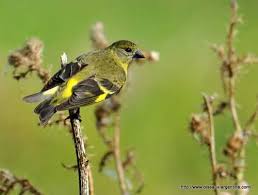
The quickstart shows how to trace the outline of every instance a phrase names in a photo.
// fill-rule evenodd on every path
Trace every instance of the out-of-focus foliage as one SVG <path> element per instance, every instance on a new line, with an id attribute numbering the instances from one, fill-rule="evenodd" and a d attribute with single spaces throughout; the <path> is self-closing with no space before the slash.
<path id="1" fill-rule="evenodd" d="M 37 126 L 37 118 L 33 113 L 33 105 L 26 104 L 21 101 L 22 97 L 38 90 L 42 86 L 36 77 L 19 82 L 11 79 L 11 69 L 6 68 L 7 56 L 12 49 L 19 47 L 28 37 L 37 36 L 44 42 L 45 48 L 43 52 L 44 65 L 51 67 L 52 73 L 59 68 L 59 56 L 64 50 L 71 58 L 91 48 L 89 37 L 89 29 L 92 24 L 99 20 L 103 21 L 109 40 L 128 39 L 138 42 L 144 49 L 156 49 L 162 54 L 160 63 L 133 67 L 130 85 L 124 98 L 125 103 L 122 110 L 122 145 L 135 147 L 138 166 L 144 173 L 146 185 L 142 195 L 162 194 L 167 195 L 189 193 L 179 189 L 179 185 L 196 184 L 210 184 L 210 168 L 208 164 L 207 152 L 194 142 L 187 128 L 187 122 L 191 112 L 200 110 L 198 106 L 201 101 L 200 93 L 204 91 L 208 93 L 221 92 L 217 58 L 209 48 L 211 43 L 223 43 L 229 16 L 229 2 L 224 0 L 212 1 L 203 0 L 189 1 L 184 0 L 136 1 L 136 0 L 124 2 L 116 0 L 108 1 L 40 1 L 24 0 L 18 1 L 0 0 L 0 64 L 1 70 L 0 83 L 0 167 L 12 170 L 18 175 L 27 177 L 46 194 L 75 194 L 77 190 L 77 178 L 75 173 L 64 169 L 60 163 L 72 164 L 76 161 L 70 135 L 64 128 L 52 127 L 44 129 Z M 105 149 L 95 129 L 94 108 L 90 107 L 82 109 L 82 119 L 86 126 L 84 130 L 88 136 L 90 145 L 89 150 L 94 171 L 96 194 L 118 194 L 118 189 L 112 179 L 98 173 L 98 163 Z M 240 52 L 251 51 L 258 55 L 257 0 L 239 1 L 240 8 L 239 12 L 243 14 L 244 24 L 240 25 L 236 46 Z M 239 100 L 241 112 L 240 119 L 245 121 L 253 110 L 256 100 L 255 96 L 258 92 L 258 67 L 250 66 L 248 74 L 244 69 L 241 77 L 241 82 L 237 83 L 238 88 L 237 99 Z M 247 149 L 248 154 L 246 175 L 251 186 L 253 187 L 250 194 L 257 194 L 257 152 L 258 148 L 252 143 Z M 225 117 L 218 117 L 216 121 L 217 127 L 220 131 L 216 134 L 219 146 L 223 149 L 222 145 L 231 133 L 232 125 Z M 213 192 L 205 191 L 197 191 L 190 194 L 207 194 Z M 225 160 L 221 154 L 218 159 Z"/>

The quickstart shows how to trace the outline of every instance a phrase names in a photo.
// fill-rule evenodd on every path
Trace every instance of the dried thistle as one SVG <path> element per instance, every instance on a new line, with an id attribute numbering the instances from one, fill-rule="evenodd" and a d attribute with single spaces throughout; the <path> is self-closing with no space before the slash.
<path id="1" fill-rule="evenodd" d="M 210 137 L 209 133 L 207 129 L 208 129 L 208 118 L 206 114 L 202 113 L 203 114 L 193 114 L 191 118 L 189 127 L 190 127 L 191 132 L 200 142 L 201 143 L 209 145 L 210 143 Z"/>
<path id="2" fill-rule="evenodd" d="M 243 146 L 244 142 L 244 137 L 239 135 L 240 134 L 236 134 L 232 135 L 228 140 L 225 148 L 223 151 L 225 155 L 233 159 L 236 158 L 239 152 Z"/>
<path id="3" fill-rule="evenodd" d="M 224 89 L 226 100 L 221 102 L 215 107 L 212 100 L 210 98 L 206 98 L 203 110 L 208 115 L 209 121 L 209 128 L 214 130 L 213 123 L 213 117 L 227 110 L 228 110 L 231 115 L 232 122 L 234 127 L 234 132 L 228 139 L 225 147 L 223 151 L 224 153 L 230 160 L 226 166 L 222 165 L 216 163 L 215 156 L 216 152 L 215 147 L 215 137 L 212 133 L 208 134 L 210 142 L 210 158 L 213 162 L 212 164 L 213 183 L 215 184 L 214 180 L 217 180 L 217 175 L 222 179 L 228 176 L 233 180 L 235 185 L 241 185 L 244 180 L 245 164 L 245 147 L 248 141 L 248 138 L 252 136 L 254 132 L 251 128 L 256 120 L 257 118 L 257 107 L 246 123 L 246 124 L 243 128 L 239 119 L 236 98 L 235 99 L 236 89 L 236 81 L 244 65 L 258 63 L 258 57 L 250 54 L 240 56 L 238 55 L 234 46 L 234 41 L 237 30 L 236 29 L 237 24 L 241 23 L 242 19 L 238 15 L 238 5 L 236 0 L 231 0 L 231 14 L 226 40 L 224 45 L 219 45 L 215 44 L 211 47 L 220 61 L 220 68 L 222 85 Z M 201 134 L 205 131 L 207 123 L 205 118 L 199 117 L 204 114 L 192 116 L 191 125 L 192 132 Z M 236 190 L 235 193 L 240 195 L 249 193 L 248 191 Z M 218 194 L 217 190 L 214 194 Z M 211 145 L 214 145 L 212 150 Z M 211 110 L 215 110 L 212 113 Z"/>
<path id="4" fill-rule="evenodd" d="M 43 48 L 43 44 L 41 40 L 34 38 L 32 38 L 25 42 L 25 43 L 23 47 L 13 52 L 9 55 L 8 60 L 9 65 L 14 67 L 13 76 L 14 79 L 19 80 L 23 78 L 26 78 L 27 75 L 35 71 L 37 75 L 43 83 L 46 83 L 50 76 L 49 72 L 42 67 L 42 60 L 41 60 Z"/>

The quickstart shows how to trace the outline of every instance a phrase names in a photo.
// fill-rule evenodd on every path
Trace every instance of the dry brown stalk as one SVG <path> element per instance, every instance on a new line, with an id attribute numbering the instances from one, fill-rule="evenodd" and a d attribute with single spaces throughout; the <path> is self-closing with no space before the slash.
<path id="1" fill-rule="evenodd" d="M 90 195 L 94 195 L 95 194 L 94 187 L 94 180 L 91 168 L 90 164 L 88 164 L 88 170 L 89 184 L 89 193 Z"/>
<path id="2" fill-rule="evenodd" d="M 69 111 L 69 115 L 72 128 L 72 131 L 75 149 L 76 150 L 77 164 L 78 173 L 79 183 L 80 195 L 90 195 L 89 184 L 89 180 L 88 165 L 88 161 L 86 153 L 84 141 L 83 136 L 81 131 L 80 118 L 79 111 L 79 107 L 78 109 L 70 110 Z"/>
<path id="3" fill-rule="evenodd" d="M 208 123 L 209 141 L 208 147 L 209 149 L 210 159 L 212 171 L 212 176 L 213 184 L 214 186 L 218 186 L 218 182 L 217 163 L 216 157 L 215 138 L 214 122 L 213 115 L 213 109 L 212 105 L 213 97 L 210 97 L 206 95 L 203 95 L 204 103 L 207 109 L 206 108 L 206 112 L 208 116 Z M 216 187 L 214 190 L 214 191 L 216 195 L 218 195 L 218 191 Z"/>
<path id="4" fill-rule="evenodd" d="M 121 159 L 120 144 L 120 135 L 121 131 L 120 126 L 120 117 L 118 111 L 115 115 L 114 124 L 114 131 L 113 150 L 114 158 L 116 166 L 116 168 L 118 175 L 120 186 L 121 194 L 123 195 L 127 195 L 129 194 L 127 188 L 125 178 L 125 174 L 123 164 Z"/>

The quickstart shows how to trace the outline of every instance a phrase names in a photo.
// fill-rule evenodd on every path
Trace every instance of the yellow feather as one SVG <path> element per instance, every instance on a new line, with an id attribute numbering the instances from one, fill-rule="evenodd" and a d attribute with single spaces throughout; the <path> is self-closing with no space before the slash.
<path id="1" fill-rule="evenodd" d="M 99 95 L 97 99 L 95 101 L 96 103 L 101 101 L 105 100 L 107 95 L 109 94 L 105 93 L 100 95 Z"/>
<path id="2" fill-rule="evenodd" d="M 107 96 L 107 95 L 111 94 L 115 93 L 114 92 L 107 89 L 99 83 L 98 84 L 98 85 L 100 89 L 103 93 L 104 94 L 99 95 L 97 99 L 96 98 L 95 102 L 99 102 L 105 100 Z"/>
<path id="3" fill-rule="evenodd" d="M 98 85 L 101 91 L 107 94 L 113 94 L 114 92 L 107 89 L 99 83 L 98 84 Z"/>
<path id="4" fill-rule="evenodd" d="M 127 76 L 128 64 L 129 63 L 123 63 L 119 58 L 116 53 L 112 50 L 111 49 L 112 56 L 113 54 L 114 59 L 116 62 L 117 63 L 122 67 L 126 74 Z"/>
<path id="5" fill-rule="evenodd" d="M 79 82 L 76 78 L 72 78 L 67 82 L 66 87 L 63 92 L 62 95 L 63 98 L 67 98 L 71 96 L 72 94 L 72 88 Z"/>
<path id="6" fill-rule="evenodd" d="M 127 63 L 120 63 L 120 64 L 124 70 L 127 75 L 128 65 Z"/>

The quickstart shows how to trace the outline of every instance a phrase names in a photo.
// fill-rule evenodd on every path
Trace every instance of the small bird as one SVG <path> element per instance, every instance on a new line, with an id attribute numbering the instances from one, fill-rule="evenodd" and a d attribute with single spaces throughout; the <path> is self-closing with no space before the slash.
<path id="1" fill-rule="evenodd" d="M 71 62 L 67 64 L 54 74 L 45 85 L 40 92 L 24 97 L 23 100 L 29 103 L 41 102 L 34 110 L 35 113 L 39 115 L 40 122 L 42 125 L 46 125 L 52 116 L 58 111 L 73 109 L 89 105 L 100 102 L 118 93 L 125 84 L 127 77 L 128 66 L 134 59 L 141 58 L 145 58 L 141 51 L 137 48 L 136 44 L 130 41 L 124 40 L 120 40 L 103 49 L 93 51 L 81 55 Z"/>

